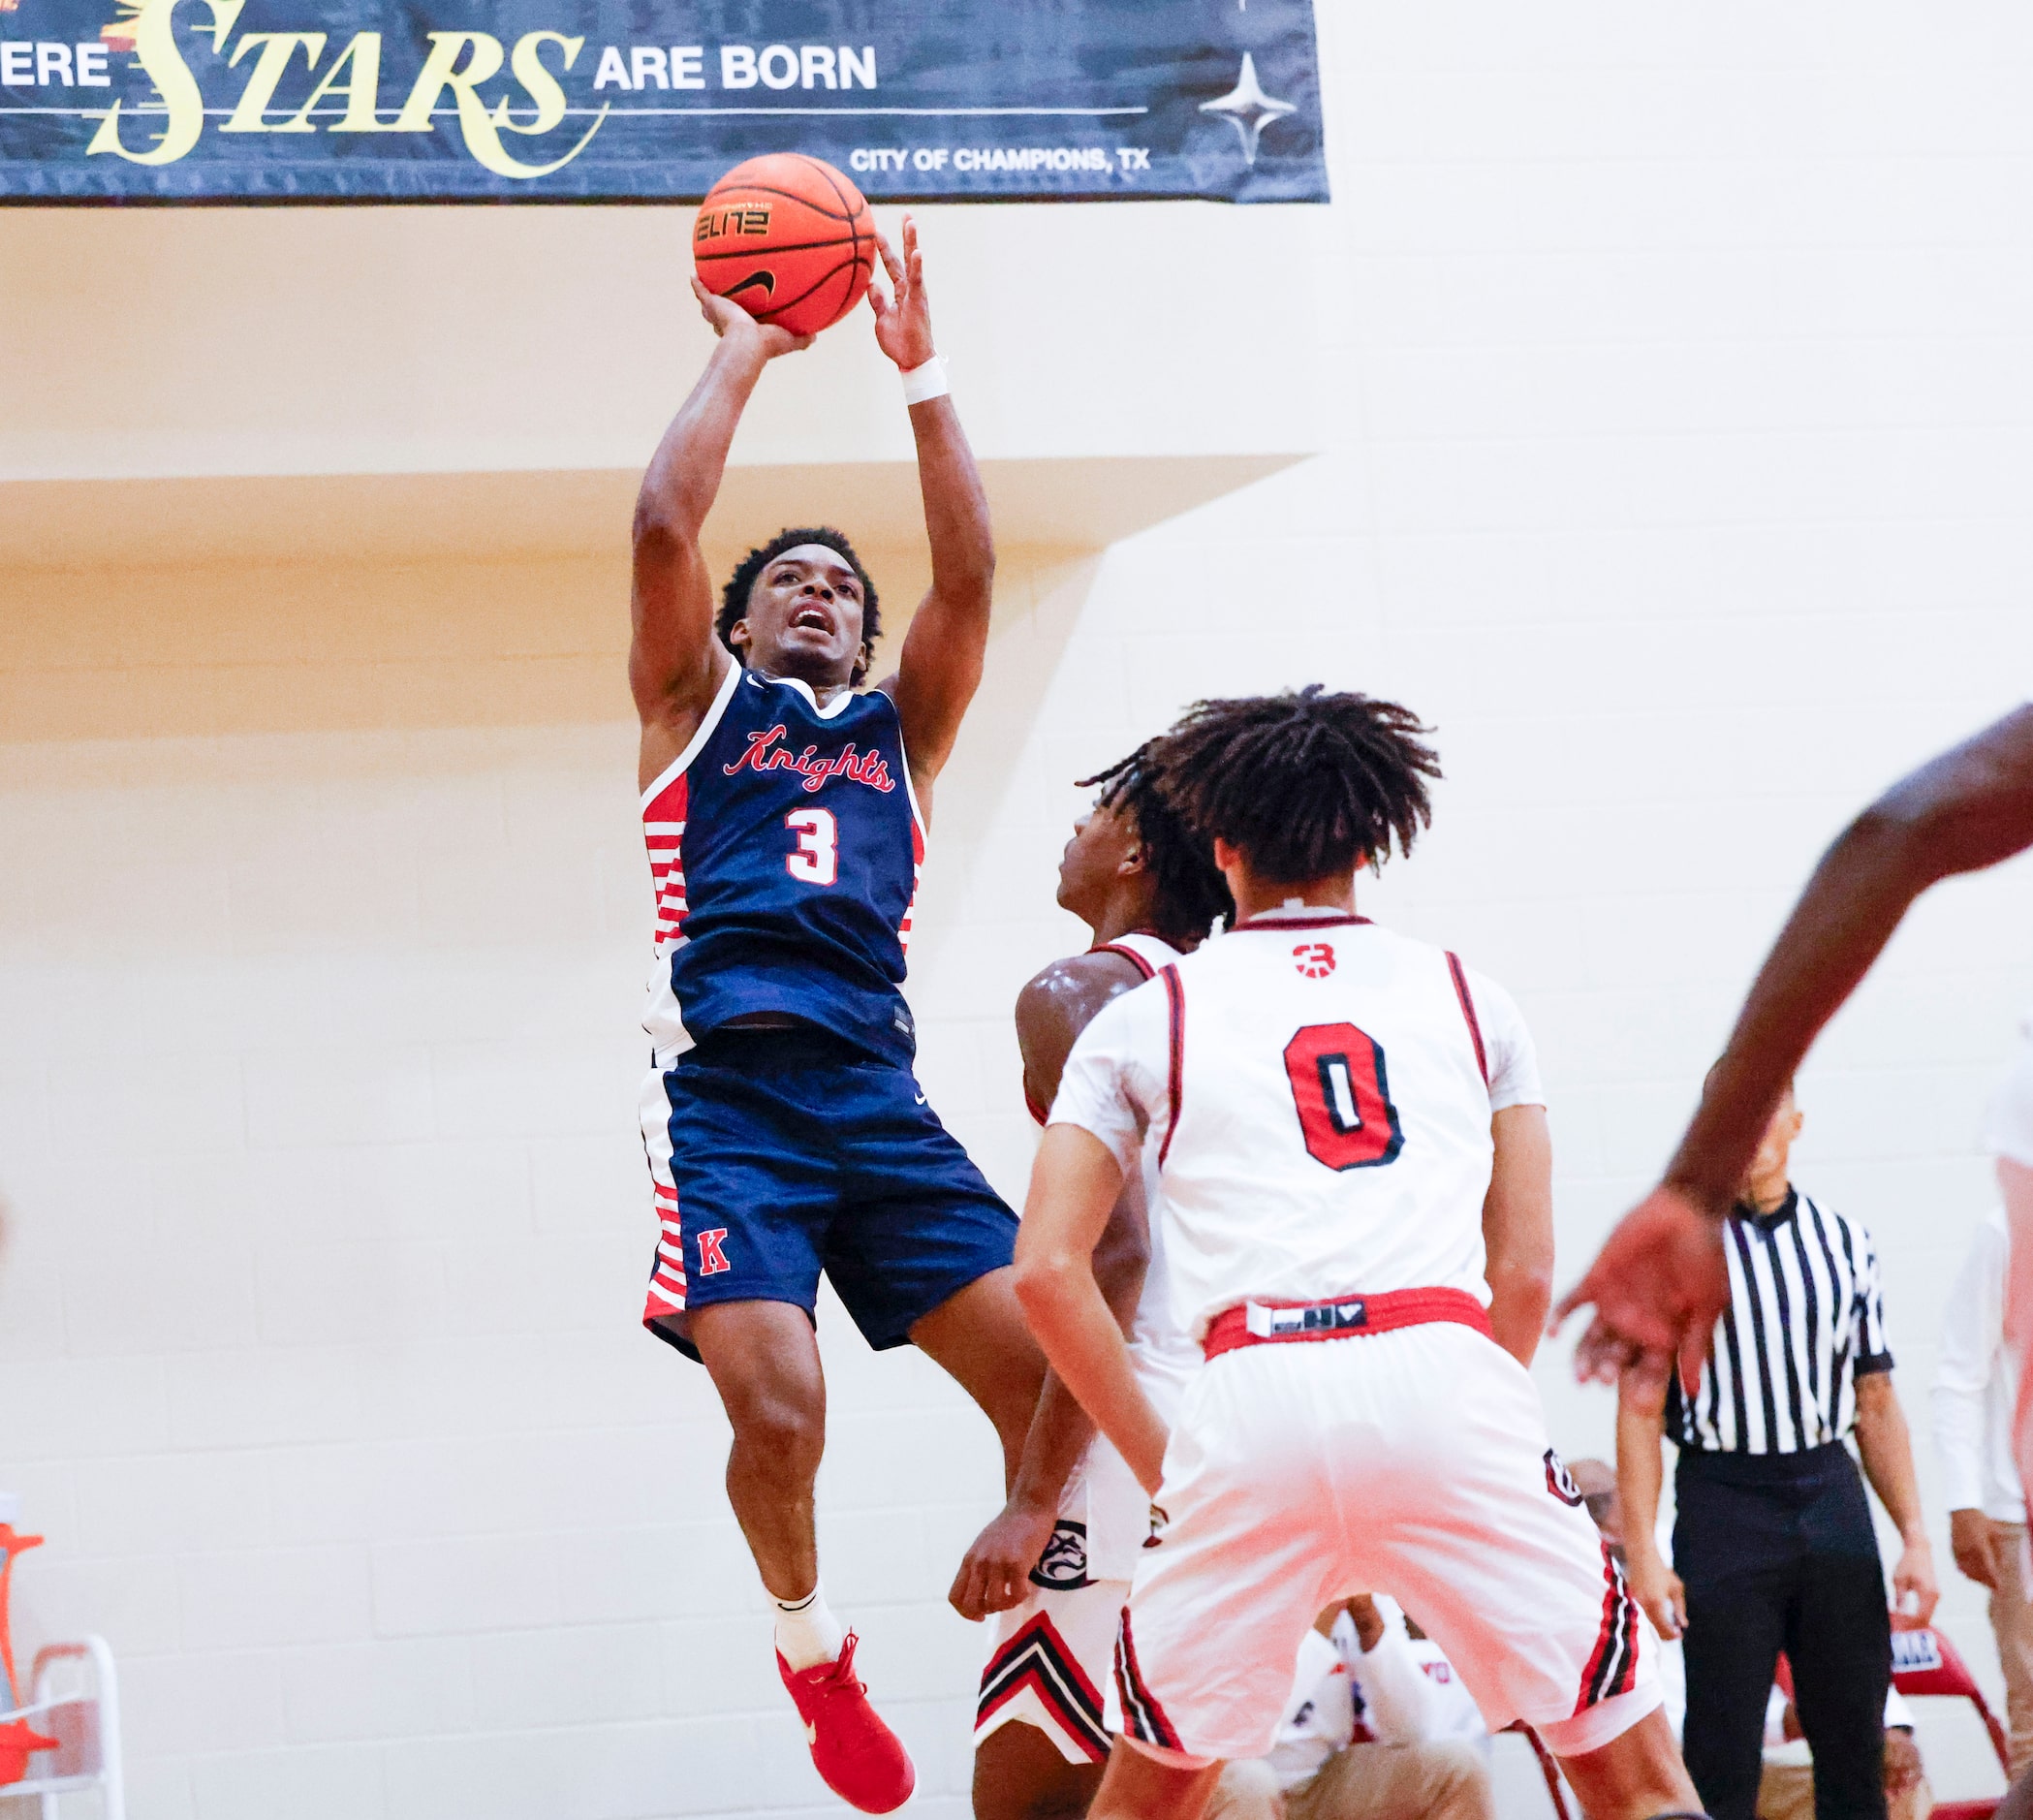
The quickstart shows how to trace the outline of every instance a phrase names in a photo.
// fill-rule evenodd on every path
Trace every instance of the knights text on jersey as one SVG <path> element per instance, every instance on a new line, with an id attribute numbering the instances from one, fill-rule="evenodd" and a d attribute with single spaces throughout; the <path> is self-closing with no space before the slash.
<path id="1" fill-rule="evenodd" d="M 656 955 L 644 1025 L 666 1061 L 731 1019 L 759 1012 L 788 1015 L 833 1031 L 885 1059 L 909 1065 L 916 1048 L 910 1015 L 900 992 L 923 844 L 893 701 L 882 692 L 843 693 L 822 709 L 808 685 L 733 667 L 688 748 L 642 794 L 642 813 L 658 909 Z"/>
<path id="2" fill-rule="evenodd" d="M 1492 1113 L 1543 1100 L 1530 1039 L 1508 993 L 1445 952 L 1347 915 L 1280 912 L 1250 920 L 1110 1002 L 1082 1031 L 1065 1067 L 1050 1120 L 1084 1127 L 1132 1168 L 1138 1144 L 1156 1152 L 1159 1180 L 1152 1226 L 1161 1228 L 1176 1323 L 1197 1338 L 1214 1314 L 1252 1298 L 1297 1301 L 1412 1288 L 1457 1287 L 1486 1302 L 1481 1220 L 1493 1162 Z"/>

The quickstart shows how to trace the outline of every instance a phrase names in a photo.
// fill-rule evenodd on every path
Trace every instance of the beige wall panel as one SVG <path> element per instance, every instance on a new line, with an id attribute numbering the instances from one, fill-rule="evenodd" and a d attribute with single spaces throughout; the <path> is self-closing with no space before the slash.
<path id="1" fill-rule="evenodd" d="M 688 210 L 621 207 L 416 208 L 8 211 L 0 214 L 0 320 L 9 349 L 34 349 L 34 359 L 8 361 L 0 432 L 0 479 L 637 468 L 694 378 L 711 338 L 689 295 Z M 934 315 L 978 448 L 1002 457 L 1289 451 L 1312 447 L 1310 267 L 1299 254 L 1319 226 L 1303 209 L 1123 204 L 921 210 Z M 907 458 L 911 440 L 892 367 L 874 346 L 864 312 L 765 378 L 735 448 L 737 464 Z M 1235 329 L 1262 312 L 1264 273 L 1278 273 L 1279 330 L 1243 353 Z M 878 218 L 893 233 L 902 211 L 884 206 Z"/>

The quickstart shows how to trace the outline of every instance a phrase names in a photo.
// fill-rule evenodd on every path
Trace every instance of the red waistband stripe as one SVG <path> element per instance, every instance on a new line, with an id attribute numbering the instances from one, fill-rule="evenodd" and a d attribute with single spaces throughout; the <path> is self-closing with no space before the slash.
<path id="1" fill-rule="evenodd" d="M 1315 1341 L 1374 1334 L 1418 1325 L 1440 1323 L 1465 1325 L 1493 1339 L 1486 1309 L 1473 1295 L 1455 1288 L 1432 1287 L 1331 1298 L 1315 1302 L 1248 1302 L 1224 1310 L 1209 1325 L 1204 1342 L 1204 1356 L 1209 1361 L 1229 1351 L 1259 1344 Z"/>

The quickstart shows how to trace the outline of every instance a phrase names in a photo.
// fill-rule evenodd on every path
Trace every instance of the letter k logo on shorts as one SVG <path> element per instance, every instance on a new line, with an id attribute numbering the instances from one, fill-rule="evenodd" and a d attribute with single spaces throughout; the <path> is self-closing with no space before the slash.
<path id="1" fill-rule="evenodd" d="M 728 1229 L 719 1228 L 700 1232 L 697 1236 L 700 1255 L 699 1275 L 704 1276 L 728 1271 L 731 1267 L 722 1247 Z"/>

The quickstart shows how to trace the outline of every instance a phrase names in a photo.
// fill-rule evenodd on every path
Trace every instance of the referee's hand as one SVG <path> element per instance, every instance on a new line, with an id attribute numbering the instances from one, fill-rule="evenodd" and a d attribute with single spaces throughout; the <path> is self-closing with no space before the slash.
<path id="1" fill-rule="evenodd" d="M 1928 1541 L 1922 1535 L 1907 1544 L 1893 1569 L 1891 1623 L 1893 1629 L 1923 1629 L 1928 1627 L 1939 1599 L 1939 1587 Z"/>

